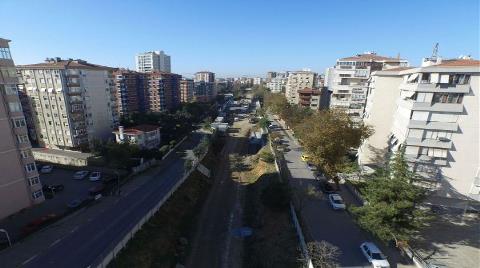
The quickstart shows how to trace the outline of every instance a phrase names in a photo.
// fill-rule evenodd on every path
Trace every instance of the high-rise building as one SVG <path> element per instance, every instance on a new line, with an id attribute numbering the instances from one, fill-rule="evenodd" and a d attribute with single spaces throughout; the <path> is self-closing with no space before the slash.
<path id="1" fill-rule="evenodd" d="M 202 71 L 195 73 L 195 81 L 203 81 L 208 83 L 213 82 L 211 83 L 215 82 L 215 73 L 207 71 Z"/>
<path id="2" fill-rule="evenodd" d="M 17 86 L 18 82 L 15 66 L 11 56 L 9 45 L 9 40 L 0 38 L 0 169 L 1 173 L 0 180 L 0 219 L 12 214 L 26 207 L 42 202 L 44 198 L 41 185 L 32 152 L 27 130 L 25 117 L 22 111 L 22 106 L 18 94 Z"/>
<path id="3" fill-rule="evenodd" d="M 260 77 L 254 77 L 253 80 L 253 85 L 261 85 L 263 83 L 263 79 Z"/>
<path id="4" fill-rule="evenodd" d="M 285 87 L 287 83 L 287 79 L 284 74 L 282 77 L 281 75 L 277 74 L 275 78 L 270 79 L 270 81 L 266 83 L 266 87 L 273 93 L 279 93 L 285 90 Z"/>
<path id="5" fill-rule="evenodd" d="M 113 130 L 118 125 L 118 118 L 113 77 L 113 68 L 92 64 L 82 60 L 63 60 L 59 58 L 50 58 L 43 63 L 17 66 L 18 71 L 24 85 L 23 89 L 29 99 L 34 118 L 32 119 L 35 125 L 35 131 L 39 145 L 43 147 L 61 149 L 69 149 L 78 148 L 83 145 L 91 144 L 95 140 L 104 140 L 110 137 Z"/>
<path id="6" fill-rule="evenodd" d="M 288 76 L 287 81 L 285 95 L 288 102 L 294 104 L 298 104 L 300 100 L 299 99 L 299 95 L 298 90 L 302 90 L 306 88 L 315 88 L 317 80 L 317 73 L 306 70 L 300 71 L 290 72 Z"/>
<path id="7" fill-rule="evenodd" d="M 274 78 L 277 76 L 277 72 L 269 71 L 271 72 L 267 72 L 266 79 L 267 84 L 269 82 Z"/>
<path id="8" fill-rule="evenodd" d="M 148 74 L 148 89 L 149 111 L 156 112 L 161 112 L 170 110 L 175 108 L 180 105 L 180 85 L 181 75 L 171 73 L 163 72 L 153 72 Z"/>
<path id="9" fill-rule="evenodd" d="M 155 71 L 167 72 L 171 72 L 171 60 L 170 56 L 164 53 L 164 51 L 152 51 L 148 52 L 141 53 L 136 56 L 136 70 L 139 72 L 147 72 L 147 73 Z"/>
<path id="10" fill-rule="evenodd" d="M 115 90 L 117 105 L 117 110 L 119 115 L 127 115 L 138 112 L 142 113 L 148 111 L 149 107 L 148 96 L 148 74 L 133 71 L 124 69 L 118 69 L 113 73 L 113 77 L 115 86 Z"/>
<path id="11" fill-rule="evenodd" d="M 448 205 L 459 204 L 458 200 L 480 200 L 480 67 L 480 61 L 469 59 L 442 60 L 436 57 L 424 59 L 421 68 L 401 68 L 374 72 L 370 85 L 364 121 L 375 128 L 375 132 L 359 149 L 359 165 L 383 165 L 385 160 L 389 158 L 390 152 L 398 150 L 399 146 L 404 146 L 406 158 L 413 171 L 425 179 L 435 191 L 430 201 Z"/>
<path id="12" fill-rule="evenodd" d="M 182 103 L 186 103 L 193 102 L 194 98 L 194 95 L 195 87 L 193 79 L 182 78 L 180 82 L 180 98 Z"/>
<path id="13" fill-rule="evenodd" d="M 360 121 L 364 110 L 367 93 L 368 82 L 371 72 L 391 68 L 408 66 L 408 61 L 397 58 L 392 58 L 380 56 L 372 52 L 368 52 L 351 57 L 338 59 L 335 67 L 327 69 L 326 74 L 325 83 L 329 90 L 332 91 L 330 106 L 332 108 L 338 108 L 345 109 L 354 121 Z"/>

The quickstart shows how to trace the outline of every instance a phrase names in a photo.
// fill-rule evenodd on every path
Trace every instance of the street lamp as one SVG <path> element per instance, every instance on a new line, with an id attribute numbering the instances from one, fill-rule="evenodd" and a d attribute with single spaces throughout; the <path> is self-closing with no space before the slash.
<path id="1" fill-rule="evenodd" d="M 12 246 L 10 238 L 8 232 L 4 229 L 0 229 L 0 232 L 6 233 L 4 234 L 6 235 L 9 245 L 10 248 Z"/>

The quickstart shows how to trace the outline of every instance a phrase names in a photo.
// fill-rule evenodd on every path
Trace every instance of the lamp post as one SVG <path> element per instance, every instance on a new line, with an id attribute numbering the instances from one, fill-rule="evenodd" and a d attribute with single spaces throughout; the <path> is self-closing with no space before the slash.
<path id="1" fill-rule="evenodd" d="M 4 234 L 6 235 L 9 245 L 10 248 L 12 246 L 10 238 L 8 232 L 4 229 L 0 229 L 0 232 L 6 233 Z"/>

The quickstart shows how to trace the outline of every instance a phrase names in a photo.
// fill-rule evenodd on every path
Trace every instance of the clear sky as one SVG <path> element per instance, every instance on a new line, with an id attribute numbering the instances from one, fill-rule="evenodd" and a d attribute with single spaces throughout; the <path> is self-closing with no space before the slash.
<path id="1" fill-rule="evenodd" d="M 461 55 L 470 55 L 479 59 L 480 0 L 404 0 L 400 1 L 376 0 L 308 1 L 300 0 L 278 1 L 260 0 L 191 0 L 148 1 L 118 0 L 84 0 L 80 1 L 56 0 L 0 0 L 0 36 L 11 40 L 12 55 L 17 64 L 38 63 L 49 57 L 81 58 L 97 64 L 134 68 L 134 55 L 140 51 L 163 50 L 172 57 L 172 72 L 188 74 L 201 70 L 210 70 L 221 76 L 240 75 L 263 75 L 270 70 L 297 70 L 305 67 L 321 73 L 326 67 L 334 65 L 336 59 L 368 51 L 375 51 L 380 55 L 395 56 L 399 53 L 413 65 L 418 65 L 422 57 L 431 55 L 433 44 L 439 42 L 439 54 L 444 57 L 457 57 Z"/>

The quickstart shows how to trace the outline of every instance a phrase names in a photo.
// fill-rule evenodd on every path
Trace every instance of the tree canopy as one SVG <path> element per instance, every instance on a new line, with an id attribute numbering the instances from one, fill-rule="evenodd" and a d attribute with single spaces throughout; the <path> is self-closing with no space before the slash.
<path id="1" fill-rule="evenodd" d="M 418 231 L 428 221 L 430 217 L 425 210 L 417 207 L 425 198 L 426 194 L 425 189 L 413 183 L 415 180 L 415 174 L 409 170 L 404 155 L 404 150 L 400 149 L 395 155 L 389 167 L 386 171 L 377 173 L 371 178 L 366 181 L 366 186 L 361 191 L 363 196 L 368 203 L 361 207 L 352 207 L 351 210 L 356 217 L 359 224 L 364 229 L 369 231 L 385 242 L 394 239 L 408 241 L 414 233 Z"/>

